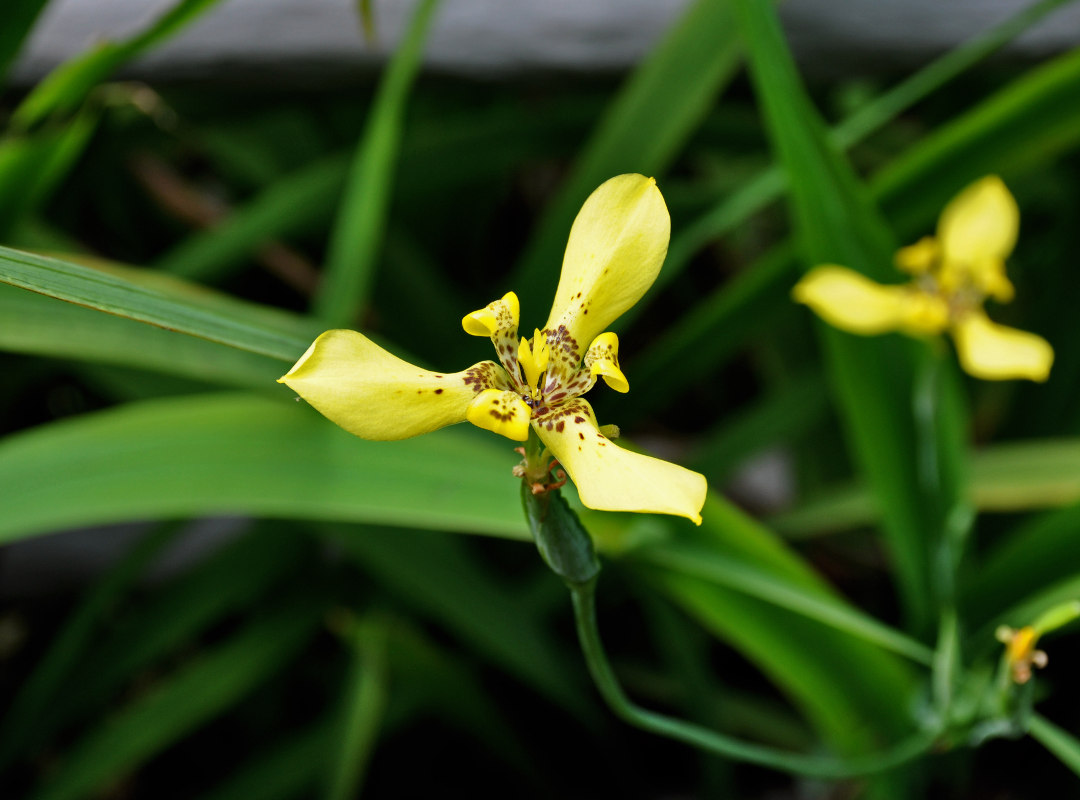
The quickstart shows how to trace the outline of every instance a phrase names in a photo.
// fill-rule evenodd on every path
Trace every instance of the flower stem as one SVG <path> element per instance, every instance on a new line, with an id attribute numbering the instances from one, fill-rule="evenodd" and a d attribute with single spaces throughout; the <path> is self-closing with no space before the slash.
<path id="1" fill-rule="evenodd" d="M 599 691 L 611 709 L 625 722 L 649 732 L 685 743 L 709 753 L 809 777 L 839 779 L 866 775 L 896 767 L 914 759 L 930 749 L 937 738 L 938 730 L 921 731 L 880 753 L 846 759 L 814 756 L 788 752 L 739 740 L 710 730 L 695 724 L 644 709 L 633 703 L 624 692 L 607 659 L 598 631 L 595 604 L 595 580 L 570 587 L 579 639 L 590 672 Z"/>

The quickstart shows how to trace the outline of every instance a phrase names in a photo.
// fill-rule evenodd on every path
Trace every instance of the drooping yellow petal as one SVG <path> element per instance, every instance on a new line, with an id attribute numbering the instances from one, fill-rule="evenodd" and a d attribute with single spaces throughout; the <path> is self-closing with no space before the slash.
<path id="1" fill-rule="evenodd" d="M 700 512 L 706 498 L 707 484 L 703 475 L 665 461 L 620 448 L 599 432 L 591 406 L 585 401 L 578 398 L 533 421 L 533 426 L 543 442 L 574 481 L 583 505 L 599 510 L 662 513 L 687 517 L 697 524 L 701 522 Z"/>
<path id="2" fill-rule="evenodd" d="M 618 358 L 618 336 L 613 332 L 606 332 L 595 338 L 587 351 L 584 361 L 584 366 L 590 371 L 591 381 L 595 381 L 597 375 L 602 376 L 607 385 L 619 393 L 625 393 L 629 391 L 628 382 L 619 365 Z"/>
<path id="3" fill-rule="evenodd" d="M 919 333 L 933 333 L 943 330 L 947 321 L 948 310 L 941 299 L 907 286 L 881 285 L 850 269 L 834 265 L 823 265 L 813 269 L 797 283 L 791 292 L 796 301 L 807 305 L 829 324 L 846 331 L 864 335 L 871 335 L 900 330 Z"/>
<path id="4" fill-rule="evenodd" d="M 670 233 L 670 218 L 663 198 L 653 179 L 628 173 L 606 181 L 592 193 L 579 212 L 570 232 L 558 287 L 545 329 L 570 349 L 552 347 L 552 357 L 567 371 L 576 370 L 586 345 L 643 296 L 655 280 L 666 254 Z"/>
<path id="5" fill-rule="evenodd" d="M 492 387 L 507 388 L 509 384 L 502 368 L 490 361 L 480 363 L 463 372 L 447 374 L 427 371 L 401 360 L 357 332 L 349 330 L 330 330 L 319 336 L 286 375 L 279 379 L 330 420 L 357 436 L 373 440 L 394 440 L 408 438 L 465 420 L 467 409 L 479 392 Z"/>
<path id="6" fill-rule="evenodd" d="M 964 315 L 953 327 L 952 331 L 961 365 L 965 371 L 974 377 L 991 380 L 1028 379 L 1039 382 L 1045 381 L 1048 377 L 1054 356 L 1052 348 L 1046 340 L 1039 336 L 991 322 L 980 309 Z"/>
<path id="7" fill-rule="evenodd" d="M 1019 226 L 1019 212 L 1016 202 L 1000 178 L 992 175 L 972 183 L 951 200 L 942 213 L 938 225 L 938 238 L 946 268 L 953 263 L 967 264 L 973 275 L 989 263 L 1004 261 L 1015 247 Z"/>
<path id="8" fill-rule="evenodd" d="M 531 411 L 518 394 L 512 391 L 496 389 L 486 389 L 479 394 L 468 407 L 465 419 L 477 426 L 516 441 L 525 441 L 528 437 Z"/>

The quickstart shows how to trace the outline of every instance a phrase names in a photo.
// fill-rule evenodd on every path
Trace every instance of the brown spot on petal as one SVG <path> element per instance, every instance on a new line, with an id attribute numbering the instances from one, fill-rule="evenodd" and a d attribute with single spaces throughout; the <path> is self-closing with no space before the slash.
<path id="1" fill-rule="evenodd" d="M 584 437 L 584 433 L 580 432 L 579 433 L 579 439 L 584 440 L 585 436 Z"/>
<path id="2" fill-rule="evenodd" d="M 435 394 L 439 394 L 443 393 L 444 390 L 441 388 L 435 390 Z"/>
<path id="3" fill-rule="evenodd" d="M 576 423 L 580 424 L 585 422 L 584 418 L 580 416 L 575 416 L 574 421 Z"/>
<path id="4" fill-rule="evenodd" d="M 555 430 L 560 433 L 564 430 L 565 424 L 563 420 L 559 420 L 555 426 Z"/>

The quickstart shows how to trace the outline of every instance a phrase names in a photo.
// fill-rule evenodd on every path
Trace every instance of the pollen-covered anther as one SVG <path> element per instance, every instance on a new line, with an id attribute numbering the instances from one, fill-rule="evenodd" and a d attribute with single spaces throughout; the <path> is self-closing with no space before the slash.
<path id="1" fill-rule="evenodd" d="M 488 430 L 516 441 L 526 441 L 528 437 L 531 413 L 529 408 L 521 398 L 513 391 L 495 389 L 486 389 L 478 394 L 466 411 L 466 419 L 478 427 Z"/>
<path id="2" fill-rule="evenodd" d="M 585 366 L 589 371 L 591 377 L 594 381 L 596 376 L 601 376 L 610 388 L 621 393 L 629 392 L 629 384 L 618 363 L 618 336 L 613 332 L 605 332 L 594 339 L 588 350 L 584 362 Z"/>

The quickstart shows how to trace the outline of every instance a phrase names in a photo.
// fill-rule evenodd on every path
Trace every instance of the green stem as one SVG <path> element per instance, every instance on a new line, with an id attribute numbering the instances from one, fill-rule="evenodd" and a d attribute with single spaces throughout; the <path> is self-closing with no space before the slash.
<path id="1" fill-rule="evenodd" d="M 599 691 L 611 709 L 625 722 L 649 732 L 685 743 L 709 753 L 804 776 L 833 779 L 856 777 L 890 769 L 910 761 L 926 752 L 933 746 L 938 734 L 937 729 L 917 733 L 888 750 L 876 754 L 845 759 L 813 756 L 787 752 L 738 740 L 691 723 L 640 708 L 627 697 L 608 661 L 600 639 L 596 619 L 595 581 L 570 587 L 579 639 L 590 672 Z"/>

